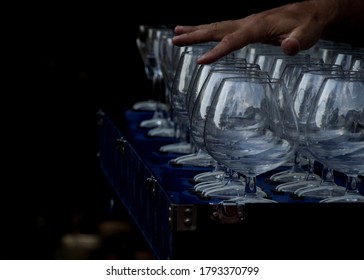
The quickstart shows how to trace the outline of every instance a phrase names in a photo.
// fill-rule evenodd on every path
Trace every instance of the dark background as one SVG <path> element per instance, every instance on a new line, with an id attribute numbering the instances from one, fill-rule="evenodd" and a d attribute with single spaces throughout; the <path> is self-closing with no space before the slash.
<path id="1" fill-rule="evenodd" d="M 10 60 L 9 73 L 13 74 L 6 92 L 13 106 L 7 110 L 4 118 L 12 149 L 7 149 L 6 172 L 10 179 L 6 184 L 6 210 L 4 216 L 9 223 L 4 223 L 3 232 L 5 236 L 3 240 L 6 250 L 2 250 L 2 259 L 54 259 L 62 235 L 73 232 L 96 233 L 101 222 L 111 220 L 132 222 L 120 205 L 112 216 L 109 210 L 109 200 L 113 195 L 97 166 L 97 120 L 96 113 L 100 108 L 113 118 L 117 126 L 123 127 L 123 112 L 136 102 L 149 98 L 150 89 L 145 77 L 142 62 L 135 44 L 139 24 L 154 25 L 166 25 L 172 28 L 176 25 L 193 25 L 228 19 L 235 19 L 289 2 L 255 0 L 251 1 L 236 1 L 210 2 L 198 4 L 194 1 L 172 2 L 153 1 L 130 3 L 81 3 L 73 4 L 57 3 L 15 7 L 8 11 L 10 16 L 6 26 L 9 39 L 5 41 L 10 50 L 5 53 Z M 327 38 L 356 44 L 361 43 L 358 37 L 337 29 Z M 119 255 L 114 252 L 118 258 L 131 258 L 133 255 Z M 109 255 L 105 253 L 95 256 L 102 259 Z"/>

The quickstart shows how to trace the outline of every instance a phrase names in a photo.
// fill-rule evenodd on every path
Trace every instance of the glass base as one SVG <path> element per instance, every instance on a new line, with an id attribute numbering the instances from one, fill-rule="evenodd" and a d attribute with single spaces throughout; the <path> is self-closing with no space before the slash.
<path id="1" fill-rule="evenodd" d="M 176 143 L 165 145 L 159 148 L 159 151 L 165 153 L 173 153 L 184 154 L 188 154 L 192 153 L 192 148 L 190 143 L 182 142 L 178 142 L 180 143 Z"/>
<path id="2" fill-rule="evenodd" d="M 363 196 L 359 194 L 346 194 L 346 195 L 339 197 L 332 197 L 321 200 L 320 203 L 364 203 L 364 196 Z"/>
<path id="3" fill-rule="evenodd" d="M 280 172 L 274 174 L 269 178 L 269 182 L 274 183 L 286 183 L 300 181 L 305 180 L 307 173 L 305 172 L 295 172 L 288 170 Z"/>
<path id="4" fill-rule="evenodd" d="M 242 184 L 238 185 L 234 183 L 230 185 L 226 185 L 222 187 L 218 187 L 208 188 L 206 189 L 201 193 L 205 196 L 215 198 L 223 199 L 227 199 L 235 197 L 243 197 L 245 194 L 245 185 Z M 262 197 L 264 198 L 268 196 L 265 192 L 260 189 L 262 188 L 258 188 L 257 191 L 257 195 L 259 198 Z"/>
<path id="5" fill-rule="evenodd" d="M 317 187 L 320 183 L 320 181 L 310 180 L 311 181 L 305 180 L 303 181 L 292 182 L 280 184 L 279 185 L 275 187 L 275 191 L 282 192 L 293 193 L 299 189 L 304 187 L 308 187 L 312 188 Z"/>
<path id="6" fill-rule="evenodd" d="M 182 156 L 178 158 L 174 159 L 174 163 L 180 165 L 187 165 L 203 167 L 212 167 L 215 165 L 215 161 L 211 156 L 204 154 L 201 155 L 197 153 L 193 153 L 195 154 L 191 154 L 188 156 Z"/>
<path id="7" fill-rule="evenodd" d="M 152 129 L 148 131 L 147 135 L 153 137 L 159 137 L 174 138 L 176 133 L 174 128 L 167 127 L 163 127 L 163 124 L 162 127 L 157 127 Z"/>
<path id="8" fill-rule="evenodd" d="M 211 172 L 206 172 L 200 173 L 194 176 L 193 179 L 194 182 L 197 183 L 209 181 L 214 181 L 220 179 L 222 179 L 225 173 L 224 171 L 209 171 Z"/>
<path id="9" fill-rule="evenodd" d="M 340 197 L 344 195 L 345 193 L 345 188 L 340 186 L 322 186 L 320 185 L 316 186 L 311 186 L 300 188 L 293 193 L 299 197 L 308 197 L 322 199 L 333 197 Z"/>
<path id="10" fill-rule="evenodd" d="M 227 182 L 228 181 L 220 180 L 215 180 L 211 181 L 207 181 L 201 182 L 195 185 L 194 188 L 193 188 L 196 193 L 201 193 L 205 190 L 209 188 L 220 187 L 220 188 L 225 186 Z"/>
<path id="11" fill-rule="evenodd" d="M 276 201 L 271 199 L 267 199 L 263 197 L 255 196 L 257 197 L 247 197 L 247 196 L 243 198 L 236 201 L 237 206 L 238 205 L 242 205 L 254 203 L 279 203 Z"/>
<path id="12" fill-rule="evenodd" d="M 147 101 L 143 101 L 135 103 L 132 108 L 133 108 L 133 110 L 141 111 L 139 110 L 152 111 L 156 111 L 157 108 L 159 108 L 162 110 L 168 110 L 168 106 L 166 104 L 152 100 L 145 100 Z"/>
<path id="13" fill-rule="evenodd" d="M 152 118 L 152 119 L 140 121 L 142 122 L 139 125 L 139 127 L 144 128 L 153 128 L 161 126 L 165 120 L 166 119 L 158 118 Z"/>

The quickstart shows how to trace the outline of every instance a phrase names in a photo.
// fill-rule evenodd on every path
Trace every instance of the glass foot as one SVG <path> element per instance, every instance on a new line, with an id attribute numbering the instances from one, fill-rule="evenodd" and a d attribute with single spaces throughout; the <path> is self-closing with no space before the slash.
<path id="1" fill-rule="evenodd" d="M 177 158 L 173 161 L 177 164 L 183 165 L 187 165 L 203 167 L 211 167 L 215 165 L 215 161 L 209 156 L 207 155 L 191 154 L 191 156 L 187 157 L 183 157 Z"/>
<path id="2" fill-rule="evenodd" d="M 336 186 L 322 186 L 318 185 L 317 187 L 313 186 L 312 188 L 311 186 L 300 188 L 293 193 L 299 197 L 308 197 L 322 199 L 333 197 L 340 197 L 344 195 L 345 193 L 345 189 L 344 187 Z"/>
<path id="3" fill-rule="evenodd" d="M 149 131 L 148 131 L 147 135 L 153 137 L 164 137 L 171 138 L 175 137 L 175 129 L 173 128 L 161 127 L 158 127 L 154 128 Z"/>
<path id="4" fill-rule="evenodd" d="M 152 100 L 145 100 L 147 101 L 143 101 L 135 103 L 132 108 L 134 109 L 132 110 L 141 110 L 152 111 L 156 111 L 157 109 L 158 108 L 162 110 L 168 110 L 168 106 L 166 104 Z"/>
<path id="5" fill-rule="evenodd" d="M 307 173 L 305 172 L 297 172 L 287 171 L 283 171 L 272 175 L 269 179 L 269 182 L 274 183 L 286 183 L 300 181 L 305 180 Z"/>
<path id="6" fill-rule="evenodd" d="M 303 181 L 291 182 L 280 184 L 277 186 L 275 188 L 276 191 L 281 192 L 293 193 L 297 190 L 304 187 L 308 187 L 312 188 L 316 187 L 321 183 L 318 181 L 309 181 L 305 180 Z"/>
<path id="7" fill-rule="evenodd" d="M 209 181 L 214 181 L 220 179 L 222 179 L 225 173 L 224 171 L 212 171 L 210 172 L 206 172 L 200 173 L 194 176 L 193 179 L 194 182 L 197 183 Z"/>
<path id="8" fill-rule="evenodd" d="M 163 123 L 164 119 L 158 118 L 152 118 L 152 119 L 140 121 L 142 122 L 139 125 L 139 127 L 146 128 L 153 128 L 161 126 Z"/>
<path id="9" fill-rule="evenodd" d="M 190 143 L 178 142 L 180 143 L 176 143 L 165 145 L 159 148 L 159 151 L 165 153 L 173 153 L 184 154 L 188 154 L 192 153 L 192 148 Z"/>
<path id="10" fill-rule="evenodd" d="M 363 196 L 359 194 L 349 194 L 339 197 L 332 197 L 321 200 L 320 203 L 364 203 L 364 196 Z"/>

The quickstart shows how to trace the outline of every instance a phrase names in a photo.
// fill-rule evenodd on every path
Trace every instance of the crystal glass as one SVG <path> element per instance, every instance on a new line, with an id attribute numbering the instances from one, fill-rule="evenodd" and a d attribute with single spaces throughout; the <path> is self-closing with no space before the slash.
<path id="1" fill-rule="evenodd" d="M 200 45 L 195 45 L 186 49 L 181 53 L 174 77 L 173 82 L 171 96 L 171 110 L 173 111 L 176 128 L 176 136 L 179 140 L 179 142 L 166 145 L 160 147 L 159 152 L 165 152 L 183 154 L 190 154 L 192 151 L 192 147 L 189 138 L 189 124 L 186 106 L 186 97 L 189 85 L 192 79 L 194 71 L 198 64 L 196 63 L 197 59 L 206 49 L 211 48 L 211 44 L 204 44 Z"/>
<path id="2" fill-rule="evenodd" d="M 159 113 L 160 121 L 160 125 L 154 128 L 150 129 L 147 133 L 148 136 L 155 137 L 168 137 L 170 138 L 175 136 L 175 132 L 174 127 L 172 110 L 170 110 L 171 104 L 171 93 L 174 76 L 173 59 L 174 61 L 174 49 L 175 47 L 172 43 L 172 38 L 174 34 L 172 30 L 166 30 L 160 34 L 159 38 L 158 47 L 158 55 L 160 63 L 160 69 L 162 74 L 163 80 L 162 88 L 160 90 L 160 101 L 166 106 L 159 106 L 160 110 Z"/>
<path id="3" fill-rule="evenodd" d="M 297 123 L 289 99 L 289 94 L 281 93 L 285 95 L 285 99 L 289 106 L 285 106 L 284 112 L 286 116 L 282 116 L 277 100 L 278 87 L 274 89 L 270 83 L 257 77 L 249 78 L 224 78 L 217 90 L 207 114 L 204 135 L 206 149 L 215 159 L 244 176 L 246 181 L 244 195 L 228 200 L 221 201 L 222 205 L 227 204 L 242 205 L 248 203 L 270 203 L 275 201 L 257 195 L 256 177 L 261 174 L 274 169 L 283 164 L 291 157 L 295 149 L 297 133 Z M 294 121 L 289 123 L 292 129 L 286 129 L 282 123 L 284 119 Z"/>
<path id="4" fill-rule="evenodd" d="M 159 108 L 159 109 L 164 107 L 164 104 L 160 104 L 158 88 L 159 88 L 163 78 L 162 74 L 160 70 L 160 64 L 158 50 L 159 52 L 159 39 L 162 33 L 166 32 L 170 32 L 172 31 L 164 26 L 138 25 L 138 34 L 136 40 L 136 44 L 142 59 L 147 80 L 151 82 L 152 92 L 151 97 L 149 100 L 138 102 L 132 106 L 134 110 L 140 110 L 155 111 Z M 152 127 L 156 126 L 158 122 L 155 123 L 151 122 L 150 126 Z M 158 117 L 157 115 L 154 117 Z"/>
<path id="5" fill-rule="evenodd" d="M 288 69 L 289 72 L 298 73 L 295 83 L 293 78 L 289 77 L 289 82 L 285 79 L 285 83 L 293 83 L 294 85 L 289 86 L 294 105 L 294 110 L 297 116 L 299 125 L 300 139 L 295 155 L 298 159 L 297 162 L 301 162 L 299 158 L 303 156 L 308 159 L 308 168 L 304 177 L 298 177 L 298 180 L 296 174 L 293 174 L 292 180 L 278 185 L 275 189 L 278 191 L 288 192 L 293 193 L 298 189 L 303 187 L 317 185 L 321 180 L 320 176 L 314 173 L 314 160 L 307 151 L 307 148 L 304 140 L 304 133 L 308 112 L 310 105 L 324 78 L 329 75 L 336 75 L 343 74 L 342 67 L 335 65 L 321 64 L 308 64 L 304 65 L 293 65 L 285 70 L 284 75 Z M 287 75 L 291 76 L 292 74 Z"/>
<path id="6" fill-rule="evenodd" d="M 188 88 L 186 96 L 186 106 L 187 112 L 189 119 L 189 130 L 191 137 L 193 133 L 191 125 L 191 120 L 193 108 L 196 99 L 198 95 L 200 90 L 204 83 L 210 70 L 218 68 L 221 69 L 233 69 L 244 68 L 248 67 L 245 59 L 237 58 L 229 55 L 216 62 L 209 65 L 198 65 L 194 70 L 193 76 Z M 190 139 L 192 147 L 194 152 L 188 155 L 184 155 L 177 158 L 173 161 L 177 164 L 185 165 L 202 166 L 216 166 L 216 161 L 197 144 L 193 136 Z"/>
<path id="7" fill-rule="evenodd" d="M 191 125 L 191 136 L 197 146 L 208 155 L 209 154 L 205 146 L 204 135 L 206 116 L 217 89 L 219 88 L 221 82 L 228 77 L 238 77 L 242 78 L 259 77 L 267 81 L 269 77 L 268 77 L 267 73 L 259 70 L 255 67 L 246 67 L 241 65 L 229 66 L 223 65 L 225 66 L 218 66 L 210 70 L 201 88 L 196 100 L 190 117 Z M 239 175 L 235 170 L 226 167 L 220 162 L 219 164 L 225 168 L 225 173 L 223 177 L 218 177 L 218 179 L 213 181 L 200 183 L 194 186 L 195 191 L 200 192 L 205 196 L 224 197 L 228 197 L 234 195 L 241 194 L 245 191 L 244 178 Z M 259 188 L 258 189 L 258 194 L 262 196 L 266 196 L 268 195 Z"/>
<path id="8" fill-rule="evenodd" d="M 364 202 L 364 196 L 359 193 L 359 184 L 362 183 L 357 176 L 364 174 L 364 82 L 363 78 L 344 77 L 328 77 L 322 84 L 319 91 L 314 100 L 308 118 L 306 128 L 306 136 L 307 146 L 313 156 L 325 165 L 347 176 L 346 191 L 344 195 L 324 199 L 320 202 Z"/>
<path id="9" fill-rule="evenodd" d="M 141 25 L 138 30 L 143 30 L 142 27 L 144 27 L 146 33 L 142 41 L 140 33 L 137 39 L 137 45 L 140 51 L 146 69 L 147 77 L 152 83 L 152 99 L 150 100 L 139 102 L 133 105 L 133 110 L 150 110 L 154 111 L 153 117 L 151 119 L 142 121 L 138 126 L 145 128 L 152 128 L 160 126 L 164 124 L 166 120 L 164 112 L 168 110 L 168 106 L 165 104 L 163 91 L 164 85 L 164 78 L 161 66 L 161 62 L 160 49 L 163 36 L 173 36 L 172 30 L 164 26 L 145 26 Z"/>

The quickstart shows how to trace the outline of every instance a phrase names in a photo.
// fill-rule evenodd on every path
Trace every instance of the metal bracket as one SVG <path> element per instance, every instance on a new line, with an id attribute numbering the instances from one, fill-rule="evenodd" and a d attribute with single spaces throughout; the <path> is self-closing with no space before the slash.
<path id="1" fill-rule="evenodd" d="M 116 142 L 116 148 L 120 151 L 123 156 L 125 155 L 125 144 L 128 142 L 123 138 L 125 137 L 121 137 L 117 139 Z"/>
<path id="2" fill-rule="evenodd" d="M 197 226 L 197 209 L 195 205 L 185 204 L 187 205 L 179 204 L 178 205 L 174 204 L 174 205 L 169 206 L 169 225 L 171 229 L 171 230 L 182 231 L 191 231 L 196 230 Z"/>
<path id="3" fill-rule="evenodd" d="M 155 199 L 156 191 L 157 179 L 153 176 L 151 176 L 147 178 L 145 184 L 146 190 L 150 192 L 153 199 L 154 197 Z"/>
<path id="4" fill-rule="evenodd" d="M 244 208 L 244 205 L 239 205 L 235 204 L 237 203 L 224 201 L 220 203 L 213 205 L 212 210 L 211 219 L 222 223 L 229 224 L 242 222 L 246 217 L 246 212 Z"/>

